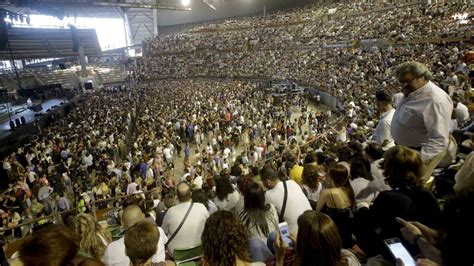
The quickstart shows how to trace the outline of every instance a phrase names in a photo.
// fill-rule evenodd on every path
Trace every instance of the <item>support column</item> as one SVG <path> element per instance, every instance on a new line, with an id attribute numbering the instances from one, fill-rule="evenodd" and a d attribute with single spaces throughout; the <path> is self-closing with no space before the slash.
<path id="1" fill-rule="evenodd" d="M 153 9 L 153 31 L 155 36 L 159 35 L 158 34 L 158 11 L 157 9 Z"/>
<path id="2" fill-rule="evenodd" d="M 79 58 L 81 66 L 81 74 L 83 78 L 86 78 L 87 76 L 86 61 L 83 46 L 81 43 L 79 46 Z"/>
<path id="3" fill-rule="evenodd" d="M 263 16 L 266 17 L 266 6 L 264 3 L 263 8 Z"/>

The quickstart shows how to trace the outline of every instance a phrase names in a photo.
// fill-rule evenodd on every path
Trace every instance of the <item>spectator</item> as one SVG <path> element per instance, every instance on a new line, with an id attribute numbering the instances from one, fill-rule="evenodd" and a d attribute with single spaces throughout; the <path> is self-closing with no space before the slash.
<path id="1" fill-rule="evenodd" d="M 65 226 L 59 225 L 51 225 L 35 232 L 24 240 L 21 244 L 18 251 L 18 257 L 12 256 L 14 257 L 10 265 L 46 265 L 50 266 L 59 265 L 104 265 L 99 261 L 89 258 L 81 257 L 77 255 L 80 249 L 80 236 Z"/>
<path id="2" fill-rule="evenodd" d="M 265 194 L 265 202 L 275 206 L 279 215 L 279 220 L 287 222 L 292 233 L 295 234 L 298 232 L 297 218 L 305 211 L 311 209 L 309 202 L 298 184 L 294 180 L 280 181 L 277 171 L 270 165 L 268 164 L 263 167 L 261 174 L 261 180 L 264 186 L 267 190 Z M 287 200 L 285 207 L 283 204 L 286 193 Z"/>
<path id="3" fill-rule="evenodd" d="M 278 215 L 275 207 L 271 204 L 265 204 L 265 194 L 260 184 L 252 182 L 244 192 L 244 210 L 239 215 L 239 216 L 249 235 L 250 239 L 256 238 L 260 239 L 266 243 L 269 233 L 275 229 L 275 226 L 278 222 Z"/>
<path id="4" fill-rule="evenodd" d="M 101 261 L 107 246 L 111 241 L 111 237 L 109 232 L 103 229 L 98 223 L 94 217 L 88 214 L 78 214 L 74 219 L 72 227 L 77 234 L 81 236 L 80 245 L 80 253 L 87 257 L 91 257 Z"/>
<path id="5" fill-rule="evenodd" d="M 135 224 L 128 228 L 124 236 L 125 254 L 129 257 L 131 265 L 135 266 L 138 265 L 146 265 L 152 263 L 152 257 L 158 252 L 157 248 L 160 234 L 156 226 L 148 221 L 143 220 L 135 223 Z"/>
<path id="6" fill-rule="evenodd" d="M 316 164 L 310 163 L 304 165 L 302 176 L 302 189 L 306 196 L 307 196 L 310 203 L 313 209 L 315 209 L 321 193 L 323 185 L 322 184 L 325 174 L 320 166 Z"/>
<path id="7" fill-rule="evenodd" d="M 223 175 L 221 177 L 216 180 L 216 196 L 214 200 L 215 205 L 221 210 L 235 211 L 235 208 L 240 198 L 240 194 L 233 186 L 230 182 L 229 178 L 227 174 Z"/>
<path id="8" fill-rule="evenodd" d="M 344 247 L 349 248 L 353 246 L 352 236 L 351 219 L 353 215 L 353 210 L 356 204 L 354 192 L 350 184 L 347 168 L 343 165 L 339 163 L 329 168 L 329 187 L 322 190 L 321 195 L 316 207 L 316 211 L 326 213 L 332 219 L 339 229 L 341 238 L 342 238 Z"/>
<path id="9" fill-rule="evenodd" d="M 209 212 L 203 204 L 199 203 L 191 203 L 192 193 L 190 186 L 185 182 L 180 182 L 177 187 L 177 195 L 179 202 L 178 204 L 168 209 L 163 221 L 163 229 L 169 238 L 167 245 L 167 249 L 171 256 L 173 255 L 174 249 L 179 248 L 194 247 L 200 245 L 200 237 L 203 230 L 205 222 L 209 216 Z M 178 226 L 183 223 L 181 228 L 177 231 Z M 190 214 L 186 217 L 186 213 Z"/>
<path id="10" fill-rule="evenodd" d="M 395 144 L 391 134 L 391 124 L 392 120 L 395 110 L 392 106 L 390 94 L 384 90 L 380 90 L 375 94 L 377 109 L 380 115 L 380 118 L 377 124 L 373 137 L 374 142 L 382 146 L 383 149 L 386 150 L 396 145 Z"/>
<path id="11" fill-rule="evenodd" d="M 431 73 L 424 64 L 417 62 L 406 62 L 398 67 L 396 71 L 396 77 L 400 81 L 405 97 L 396 110 L 393 117 L 391 131 L 393 138 L 398 145 L 403 145 L 420 151 L 422 160 L 426 163 L 425 175 L 422 179 L 426 181 L 434 169 L 445 155 L 450 140 L 449 135 L 449 127 L 453 108 L 453 104 L 449 96 L 440 88 L 430 81 L 433 78 Z"/>
<path id="12" fill-rule="evenodd" d="M 296 240 L 295 246 L 296 256 L 293 263 L 295 265 L 344 265 L 355 266 L 360 264 L 355 255 L 350 251 L 343 248 L 343 242 L 339 234 L 338 228 L 328 215 L 314 211 L 305 211 L 298 219 L 298 225 L 299 229 Z M 277 251 L 277 261 L 276 265 L 282 266 L 284 261 L 284 257 L 286 246 L 279 237 L 275 243 Z"/>
<path id="13" fill-rule="evenodd" d="M 221 210 L 210 215 L 205 224 L 205 226 L 201 237 L 203 245 L 203 264 L 206 265 L 229 266 L 234 265 L 266 265 L 263 263 L 251 263 L 251 260 L 249 250 L 249 240 L 248 235 L 243 225 L 235 215 L 228 211 Z"/>
<path id="14" fill-rule="evenodd" d="M 400 146 L 395 146 L 386 152 L 384 156 L 383 168 L 386 179 L 392 190 L 380 192 L 370 208 L 370 212 L 363 222 L 355 226 L 360 230 L 365 230 L 359 232 L 357 237 L 363 250 L 370 255 L 383 253 L 383 240 L 395 237 L 400 237 L 399 226 L 395 220 L 395 217 L 400 217 L 406 220 L 414 220 L 419 221 L 431 227 L 439 228 L 440 222 L 440 209 L 437 200 L 430 191 L 422 187 L 420 178 L 423 175 L 424 165 L 419 154 L 415 151 L 406 147 Z"/>

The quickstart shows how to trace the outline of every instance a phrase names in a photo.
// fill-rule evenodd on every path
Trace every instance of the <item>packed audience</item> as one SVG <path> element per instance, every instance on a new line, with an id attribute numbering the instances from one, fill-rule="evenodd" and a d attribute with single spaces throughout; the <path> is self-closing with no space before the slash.
<path id="1" fill-rule="evenodd" d="M 304 49 L 281 49 L 294 44 L 291 35 L 296 27 L 322 42 L 380 37 L 410 39 L 445 33 L 456 35 L 459 25 L 449 21 L 452 14 L 465 10 L 463 3 L 427 6 L 412 5 L 379 13 L 372 4 L 334 4 L 328 3 L 270 15 L 263 26 L 252 27 L 263 19 L 254 18 L 196 29 L 192 35 L 152 39 L 148 44 L 149 54 L 136 62 L 135 76 L 142 81 L 134 87 L 93 92 L 75 105 L 71 113 L 56 120 L 32 141 L 3 159 L 2 181 L 5 191 L 0 199 L 3 236 L 9 239 L 24 238 L 19 248 L 9 259 L 12 265 L 64 265 L 68 264 L 127 265 L 168 265 L 198 258 L 202 265 L 380 265 L 398 260 L 386 247 L 395 237 L 417 260 L 417 265 L 473 265 L 468 246 L 463 240 L 474 236 L 472 221 L 474 129 L 472 119 L 474 96 L 469 77 L 466 44 L 424 44 Z M 306 96 L 288 95 L 279 99 L 270 95 L 261 82 L 262 78 L 293 80 L 327 92 L 344 103 L 338 110 L 330 110 Z M 234 36 L 245 39 L 247 33 L 237 30 L 218 36 L 215 30 L 244 28 L 249 26 L 256 32 L 275 36 L 271 41 L 259 40 L 262 50 L 236 50 Z M 311 33 L 301 24 L 273 27 L 269 25 L 315 19 L 337 6 L 336 18 L 326 24 L 342 29 L 339 33 L 320 38 L 328 28 L 318 27 Z M 120 225 L 121 230 L 109 232 L 105 223 L 97 221 L 99 211 L 105 211 L 109 226 Z M 364 25 L 372 20 L 363 33 L 354 32 L 351 26 Z M 61 222 L 48 215 L 62 211 Z M 384 24 L 380 23 L 384 14 L 394 18 Z M 220 52 L 198 52 L 199 49 L 216 49 Z M 424 28 L 411 26 L 422 23 Z"/>
<path id="2" fill-rule="evenodd" d="M 427 5 L 419 3 L 388 8 L 367 3 L 335 3 L 319 8 L 307 7 L 295 10 L 288 16 L 276 14 L 265 17 L 254 17 L 212 25 L 205 27 L 206 31 L 196 28 L 187 33 L 173 36 L 153 37 L 144 43 L 144 53 L 151 55 L 194 53 L 204 50 L 217 51 L 245 51 L 254 46 L 258 50 L 266 50 L 285 49 L 309 45 L 316 46 L 321 46 L 343 42 L 352 42 L 358 40 L 382 39 L 389 42 L 463 36 L 472 29 L 469 18 L 461 19 L 458 15 L 469 14 L 469 4 L 461 2 Z M 328 10 L 334 10 L 335 13 L 328 14 Z M 249 45 L 254 41 L 257 45 Z M 359 9 L 366 9 L 362 13 Z"/>

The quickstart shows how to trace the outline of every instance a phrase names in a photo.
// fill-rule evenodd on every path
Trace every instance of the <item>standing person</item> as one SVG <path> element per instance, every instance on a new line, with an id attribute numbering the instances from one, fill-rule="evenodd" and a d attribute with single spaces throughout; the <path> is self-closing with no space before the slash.
<path id="1" fill-rule="evenodd" d="M 395 75 L 402 85 L 402 89 L 405 97 L 400 103 L 394 114 L 391 127 L 391 133 L 395 143 L 420 151 L 422 159 L 426 166 L 426 172 L 422 179 L 426 181 L 447 152 L 448 145 L 450 140 L 449 129 L 453 107 L 453 103 L 449 95 L 431 81 L 433 75 L 424 64 L 413 61 L 401 64 L 396 70 Z"/>
<path id="2" fill-rule="evenodd" d="M 382 146 L 384 150 L 387 150 L 395 145 L 393 138 L 391 134 L 391 125 L 393 117 L 395 110 L 392 106 L 392 98 L 388 92 L 384 90 L 380 90 L 375 94 L 376 99 L 376 103 L 377 109 L 380 115 L 380 117 L 375 130 L 373 137 L 374 142 Z"/>

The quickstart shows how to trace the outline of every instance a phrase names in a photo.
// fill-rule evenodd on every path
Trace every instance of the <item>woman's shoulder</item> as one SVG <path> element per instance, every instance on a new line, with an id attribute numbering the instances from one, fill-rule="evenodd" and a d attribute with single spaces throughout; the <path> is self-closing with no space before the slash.
<path id="1" fill-rule="evenodd" d="M 361 265 L 355 254 L 349 250 L 346 249 L 342 249 L 341 252 L 341 256 L 344 261 L 344 265 L 352 266 L 356 266 Z"/>

